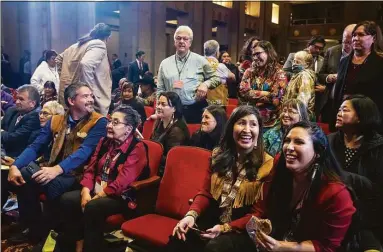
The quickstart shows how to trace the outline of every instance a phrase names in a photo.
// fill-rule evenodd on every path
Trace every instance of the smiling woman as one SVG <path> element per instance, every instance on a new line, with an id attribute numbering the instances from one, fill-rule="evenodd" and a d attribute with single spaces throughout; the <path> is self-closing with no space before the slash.
<path id="1" fill-rule="evenodd" d="M 271 178 L 271 171 L 273 164 L 273 158 L 264 152 L 262 137 L 262 119 L 257 109 L 252 106 L 239 106 L 233 113 L 228 121 L 219 146 L 213 150 L 211 168 L 211 178 L 206 179 L 204 187 L 196 196 L 185 218 L 180 221 L 174 229 L 173 236 L 168 245 L 170 251 L 216 251 L 256 251 L 255 245 L 248 236 L 245 230 L 246 224 L 251 217 L 253 206 L 267 196 L 260 193 L 263 187 Z M 200 230 L 208 229 L 197 236 L 193 233 L 189 232 L 187 227 L 192 227 L 197 223 Z"/>

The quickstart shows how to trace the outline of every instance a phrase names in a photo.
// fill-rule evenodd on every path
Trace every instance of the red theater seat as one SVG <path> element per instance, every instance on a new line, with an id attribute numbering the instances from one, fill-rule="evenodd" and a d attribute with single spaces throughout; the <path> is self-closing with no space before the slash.
<path id="1" fill-rule="evenodd" d="M 317 122 L 317 124 L 323 131 L 326 135 L 330 134 L 331 132 L 329 128 L 329 124 L 323 123 L 321 123 Z"/>
<path id="2" fill-rule="evenodd" d="M 201 128 L 201 124 L 187 124 L 188 129 L 190 134 L 191 135 Z"/>
<path id="3" fill-rule="evenodd" d="M 227 105 L 226 108 L 226 112 L 228 119 L 230 117 L 233 111 L 237 106 L 238 105 Z"/>
<path id="4" fill-rule="evenodd" d="M 238 106 L 238 99 L 230 98 L 228 100 L 228 105 L 233 105 Z"/>
<path id="5" fill-rule="evenodd" d="M 153 212 L 156 200 L 157 195 L 157 191 L 160 179 L 157 175 L 163 153 L 163 148 L 160 143 L 148 140 L 143 140 L 143 142 L 147 144 L 148 148 L 149 163 L 150 169 L 150 177 L 144 180 L 133 182 L 131 186 L 136 192 L 136 201 L 137 207 L 136 212 L 140 215 L 146 214 L 150 212 Z M 122 223 L 126 220 L 122 214 L 116 214 L 108 217 L 106 222 L 109 228 L 111 229 L 120 227 Z"/>
<path id="6" fill-rule="evenodd" d="M 147 118 L 154 114 L 155 110 L 153 107 L 148 106 L 144 106 L 145 112 Z"/>
<path id="7" fill-rule="evenodd" d="M 158 196 L 156 204 L 155 214 L 145 215 L 125 222 L 121 227 L 124 234 L 129 237 L 135 239 L 135 245 L 144 246 L 162 246 L 166 245 L 174 227 L 177 223 L 187 212 L 189 208 L 189 199 L 193 198 L 201 189 L 209 171 L 211 151 L 195 147 L 183 146 L 178 146 L 171 149 L 168 154 L 166 163 L 165 172 L 160 185 Z"/>
<path id="8" fill-rule="evenodd" d="M 148 120 L 144 122 L 143 130 L 142 134 L 145 140 L 146 139 L 150 139 L 150 137 L 152 133 L 154 127 L 155 121 L 156 120 Z"/>

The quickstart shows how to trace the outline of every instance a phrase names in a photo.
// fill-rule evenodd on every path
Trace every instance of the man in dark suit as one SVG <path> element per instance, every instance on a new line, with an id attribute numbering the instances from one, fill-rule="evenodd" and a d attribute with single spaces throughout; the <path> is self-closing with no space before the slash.
<path id="1" fill-rule="evenodd" d="M 112 70 L 118 69 L 118 68 L 122 66 L 122 64 L 120 60 L 121 59 L 119 59 L 117 54 L 112 54 L 112 58 L 113 62 L 112 64 L 113 68 Z"/>
<path id="2" fill-rule="evenodd" d="M 322 67 L 323 63 L 323 58 L 320 54 L 323 50 L 326 45 L 325 39 L 321 36 L 315 36 L 310 39 L 310 40 L 307 45 L 307 48 L 305 49 L 304 50 L 310 53 L 313 57 L 314 63 L 313 61 L 312 69 L 316 72 L 314 73 L 319 73 Z M 283 67 L 283 70 L 289 74 L 292 74 L 292 65 L 295 54 L 296 53 L 290 53 Z"/>
<path id="3" fill-rule="evenodd" d="M 32 132 L 40 128 L 39 115 L 38 110 L 40 103 L 40 96 L 38 90 L 34 86 L 28 85 L 23 85 L 18 89 L 16 102 L 16 106 L 8 109 L 1 123 L 1 141 L 7 155 L 13 158 L 17 157 L 27 146 L 29 138 Z"/>
<path id="4" fill-rule="evenodd" d="M 341 44 L 328 48 L 325 54 L 323 65 L 321 71 L 319 72 L 318 79 L 320 84 L 316 85 L 315 89 L 316 93 L 316 113 L 318 117 L 322 113 L 322 121 L 327 123 L 336 118 L 330 118 L 333 113 L 331 112 L 332 108 L 332 91 L 337 78 L 338 67 L 341 59 L 349 54 L 352 50 L 351 40 L 352 38 L 352 31 L 356 24 L 349 24 L 344 30 Z"/>
<path id="5" fill-rule="evenodd" d="M 138 51 L 136 54 L 136 60 L 130 63 L 129 65 L 128 76 L 128 80 L 133 83 L 137 83 L 138 80 L 143 78 L 144 74 L 149 71 L 149 69 L 148 64 L 144 62 L 145 54 L 146 53 L 142 51 Z M 134 88 L 136 93 L 138 90 L 139 86 L 135 84 Z"/>

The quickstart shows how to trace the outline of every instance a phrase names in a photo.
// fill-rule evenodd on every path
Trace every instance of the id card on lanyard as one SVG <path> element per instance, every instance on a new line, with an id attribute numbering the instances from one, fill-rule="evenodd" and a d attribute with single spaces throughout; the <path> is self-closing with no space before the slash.
<path id="1" fill-rule="evenodd" d="M 118 152 L 115 157 L 111 160 L 110 154 L 108 153 L 104 164 L 102 169 L 101 180 L 101 184 L 97 182 L 96 181 L 95 189 L 95 193 L 97 194 L 104 189 L 107 185 L 110 171 L 110 167 L 111 163 L 115 163 L 115 162 L 119 156 L 120 156 L 121 152 Z"/>

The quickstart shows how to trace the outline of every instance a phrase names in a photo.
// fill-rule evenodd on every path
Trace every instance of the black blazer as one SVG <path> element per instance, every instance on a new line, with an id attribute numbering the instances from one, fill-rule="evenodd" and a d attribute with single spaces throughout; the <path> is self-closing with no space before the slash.
<path id="1" fill-rule="evenodd" d="M 150 70 L 149 69 L 148 64 L 145 62 L 142 63 L 143 70 L 140 70 L 138 64 L 136 60 L 135 60 L 129 64 L 128 76 L 128 80 L 134 83 L 140 79 L 139 77 L 140 75 L 143 77 L 144 73 L 145 73 Z"/>
<path id="2" fill-rule="evenodd" d="M 1 132 L 1 141 L 3 145 L 7 155 L 13 157 L 17 157 L 28 146 L 30 137 L 32 133 L 40 128 L 39 114 L 37 110 L 34 110 L 28 113 L 21 119 L 17 125 L 15 125 L 17 118 L 20 114 L 16 109 L 16 106 L 8 109 L 1 123 L 1 127 L 4 131 Z"/>
<path id="3" fill-rule="evenodd" d="M 319 82 L 322 84 L 326 84 L 326 77 L 330 74 L 334 74 L 338 72 L 338 69 L 340 61 L 342 54 L 342 46 L 341 44 L 328 48 L 325 54 L 323 65 L 319 73 Z"/>
<path id="4" fill-rule="evenodd" d="M 380 111 L 381 115 L 383 115 L 383 96 L 382 98 L 383 90 L 383 58 L 376 54 L 375 51 L 372 51 L 361 68 L 356 77 L 357 87 L 357 94 L 361 94 L 369 97 L 376 103 Z M 353 52 L 348 56 L 343 58 L 340 63 L 338 71 L 338 75 L 336 84 L 334 92 L 334 110 L 338 111 L 343 99 L 344 94 L 343 91 L 346 84 L 346 77 L 348 68 L 353 56 Z"/>
<path id="5" fill-rule="evenodd" d="M 112 65 L 113 65 L 113 70 L 116 69 L 117 69 L 122 66 L 122 64 L 120 60 L 118 59 L 115 61 L 114 61 Z"/>

